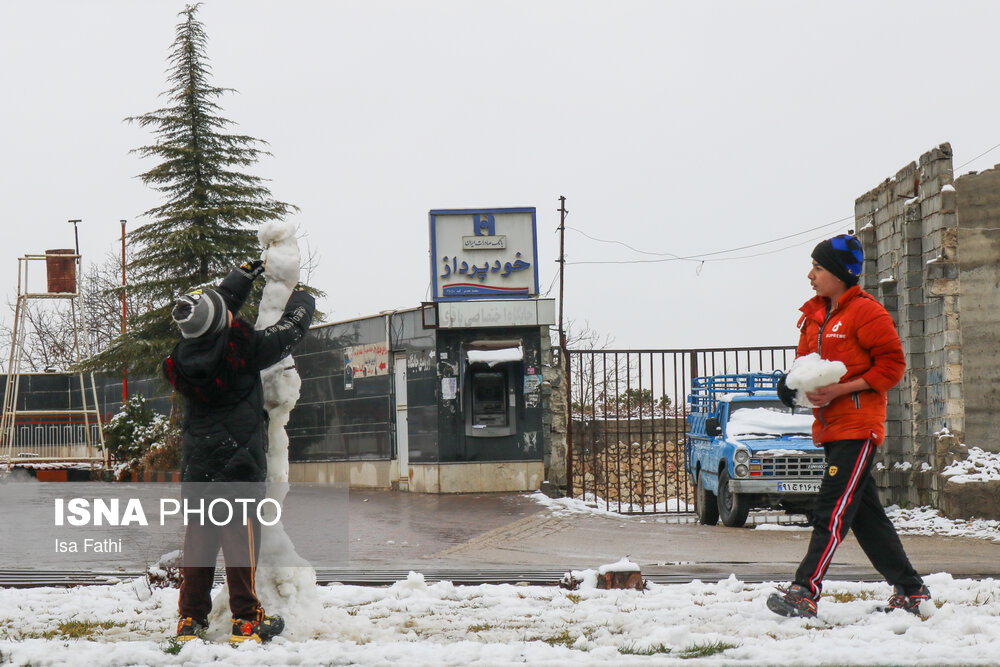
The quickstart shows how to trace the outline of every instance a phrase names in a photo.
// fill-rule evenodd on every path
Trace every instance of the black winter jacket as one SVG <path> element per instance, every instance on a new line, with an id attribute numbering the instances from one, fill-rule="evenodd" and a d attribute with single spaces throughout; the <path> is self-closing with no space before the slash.
<path id="1" fill-rule="evenodd" d="M 234 319 L 232 326 L 217 335 L 181 340 L 164 362 L 163 369 L 168 380 L 184 398 L 184 417 L 182 423 L 182 452 L 181 477 L 183 482 L 263 482 L 266 476 L 267 416 L 263 406 L 263 393 L 260 371 L 280 361 L 305 337 L 313 316 L 315 305 L 313 297 L 304 291 L 294 291 L 290 297 L 278 322 L 264 330 L 256 331 L 246 321 Z"/>

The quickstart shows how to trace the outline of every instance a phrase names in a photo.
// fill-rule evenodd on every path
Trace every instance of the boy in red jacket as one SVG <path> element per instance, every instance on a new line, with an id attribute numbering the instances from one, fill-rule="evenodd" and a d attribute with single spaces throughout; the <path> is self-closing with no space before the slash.
<path id="1" fill-rule="evenodd" d="M 902 609 L 917 615 L 920 602 L 931 599 L 928 590 L 908 560 L 895 529 L 885 514 L 870 472 L 875 450 L 885 437 L 886 393 L 902 379 L 906 363 L 895 325 L 884 306 L 858 286 L 864 258 L 859 241 L 853 235 L 841 235 L 819 243 L 812 253 L 812 268 L 807 277 L 817 295 L 802 306 L 797 357 L 816 352 L 824 359 L 843 362 L 848 370 L 838 382 L 806 393 L 814 408 L 813 440 L 824 447 L 827 465 L 813 511 L 813 531 L 807 554 L 798 568 L 793 585 L 769 596 L 767 607 L 782 616 L 814 617 L 823 579 L 835 553 L 850 528 L 873 565 L 895 589 L 886 610 Z M 783 377 L 779 384 L 779 397 L 792 407 L 794 392 L 785 386 Z"/>

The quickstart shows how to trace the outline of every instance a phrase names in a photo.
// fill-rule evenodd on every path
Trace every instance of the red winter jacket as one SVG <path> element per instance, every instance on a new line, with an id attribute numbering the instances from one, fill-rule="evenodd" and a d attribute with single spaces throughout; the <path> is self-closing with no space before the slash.
<path id="1" fill-rule="evenodd" d="M 814 409 L 813 441 L 819 443 L 852 439 L 871 439 L 879 445 L 885 437 L 886 393 L 901 380 L 905 369 L 905 359 L 900 340 L 890 315 L 875 298 L 854 285 L 842 295 L 835 309 L 827 315 L 829 299 L 817 296 L 805 303 L 800 309 L 803 313 L 799 326 L 801 333 L 796 356 L 818 352 L 823 359 L 842 361 L 848 370 L 840 381 L 845 382 L 862 377 L 873 389 L 842 395 L 822 408 Z"/>

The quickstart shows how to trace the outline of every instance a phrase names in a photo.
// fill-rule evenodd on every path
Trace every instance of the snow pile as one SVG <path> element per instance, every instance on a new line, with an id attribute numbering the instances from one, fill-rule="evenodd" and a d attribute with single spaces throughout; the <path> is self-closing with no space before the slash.
<path id="1" fill-rule="evenodd" d="M 589 589 L 597 589 L 599 578 L 603 578 L 606 574 L 616 572 L 641 572 L 640 565 L 631 561 L 626 556 L 615 563 L 601 565 L 598 569 L 572 570 L 566 573 L 560 581 L 560 587 L 572 590 Z"/>
<path id="2" fill-rule="evenodd" d="M 886 514 L 901 535 L 933 535 L 985 539 L 1000 543 L 1000 521 L 979 519 L 966 520 L 946 518 L 938 510 L 930 507 L 920 507 L 912 509 L 904 509 L 893 505 L 885 508 Z"/>
<path id="3" fill-rule="evenodd" d="M 226 665 L 502 665 L 513 664 L 596 665 L 813 665 L 824 661 L 842 665 L 869 665 L 883 656 L 892 664 L 958 665 L 994 664 L 1000 652 L 1000 581 L 957 579 L 941 572 L 926 577 L 936 611 L 925 619 L 902 612 L 871 613 L 892 594 L 887 583 L 826 581 L 817 619 L 785 619 L 766 610 L 765 601 L 776 585 L 745 583 L 733 577 L 717 583 L 650 584 L 647 590 L 581 588 L 575 591 L 543 586 L 427 584 L 419 573 L 388 587 L 320 586 L 317 628 L 305 641 L 279 636 L 267 645 L 246 644 L 234 649 L 225 641 L 228 628 L 212 625 L 209 641 L 194 640 L 178 648 L 168 641 L 175 631 L 176 589 L 157 589 L 149 599 L 141 602 L 127 584 L 70 588 L 0 589 L 5 622 L 0 625 L 1 661 L 17 665 Z"/>
<path id="4" fill-rule="evenodd" d="M 763 408 L 741 408 L 732 412 L 727 425 L 727 437 L 758 437 L 811 434 L 814 419 L 811 413 L 793 415 L 779 409 Z"/>
<path id="5" fill-rule="evenodd" d="M 971 447 L 968 451 L 968 457 L 963 460 L 957 460 L 943 470 L 941 474 L 951 482 L 962 484 L 967 483 L 977 483 L 1000 480 L 1000 454 L 986 451 L 978 447 Z"/>
<path id="6" fill-rule="evenodd" d="M 841 361 L 833 361 L 822 359 L 816 352 L 795 359 L 786 377 L 786 386 L 796 390 L 795 400 L 796 404 L 803 407 L 814 408 L 818 407 L 811 404 L 806 397 L 807 393 L 821 387 L 836 383 L 846 372 L 846 367 Z"/>
<path id="7" fill-rule="evenodd" d="M 532 494 L 524 494 L 540 504 L 550 509 L 554 516 L 566 516 L 586 514 L 620 517 L 624 514 L 635 512 L 654 513 L 679 512 L 694 512 L 694 504 L 689 505 L 677 498 L 672 498 L 654 505 L 645 505 L 611 502 L 612 511 L 603 508 L 609 507 L 607 501 L 591 493 L 584 494 L 575 498 L 552 498 L 539 491 Z"/>
<path id="8" fill-rule="evenodd" d="M 1000 521 L 979 519 L 967 520 L 946 518 L 936 509 L 929 507 L 920 507 L 912 509 L 903 509 L 894 505 L 885 508 L 887 515 L 900 535 L 937 535 L 981 539 L 1000 542 Z M 598 503 L 603 507 L 606 501 L 587 493 L 587 500 L 566 498 L 553 499 L 540 492 L 525 496 L 550 509 L 553 516 L 560 517 L 585 514 L 613 517 L 624 521 L 631 520 L 643 522 L 645 519 L 599 508 Z M 801 528 L 793 524 L 789 525 L 765 523 L 755 527 L 760 530 L 795 530 Z M 693 512 L 695 508 L 691 505 L 687 511 Z M 750 513 L 752 519 L 757 513 Z M 805 530 L 812 530 L 806 526 Z"/>
<path id="9" fill-rule="evenodd" d="M 615 563 L 602 565 L 598 569 L 598 574 L 603 575 L 610 572 L 636 572 L 640 571 L 640 566 L 630 560 L 626 557 L 624 557 Z"/>

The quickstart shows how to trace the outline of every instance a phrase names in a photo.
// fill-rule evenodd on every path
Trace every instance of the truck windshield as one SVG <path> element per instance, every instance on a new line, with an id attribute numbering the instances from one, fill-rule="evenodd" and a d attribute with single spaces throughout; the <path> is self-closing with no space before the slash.
<path id="1" fill-rule="evenodd" d="M 747 401 L 733 401 L 729 407 L 729 414 L 726 430 L 727 436 L 738 437 L 759 437 L 808 436 L 811 432 L 814 419 L 811 411 L 800 410 L 793 414 L 790 408 L 775 400 L 751 400 Z"/>
<path id="2" fill-rule="evenodd" d="M 732 401 L 730 407 L 730 416 L 738 410 L 747 409 L 766 408 L 766 409 L 785 414 L 792 414 L 791 409 L 776 399 L 762 399 L 760 400 L 748 400 Z M 800 408 L 799 414 L 809 412 Z"/>

